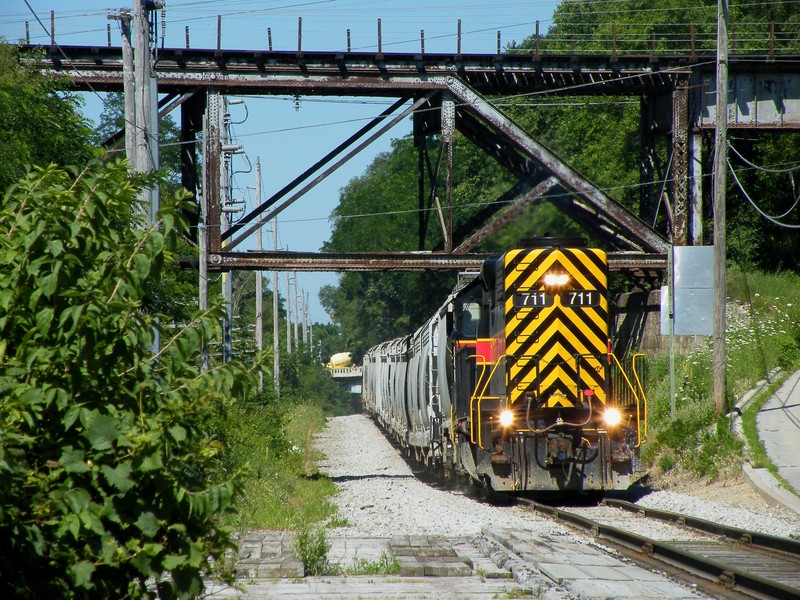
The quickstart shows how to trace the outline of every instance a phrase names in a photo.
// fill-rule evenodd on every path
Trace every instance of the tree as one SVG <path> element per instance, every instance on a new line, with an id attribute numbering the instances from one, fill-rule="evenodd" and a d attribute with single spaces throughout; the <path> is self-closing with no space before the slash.
<path id="1" fill-rule="evenodd" d="M 195 365 L 201 344 L 215 335 L 220 310 L 195 315 L 188 327 L 167 330 L 142 309 L 151 283 L 164 273 L 164 246 L 186 226 L 180 216 L 184 194 L 162 199 L 158 228 L 145 228 L 132 217 L 137 188 L 122 161 L 104 164 L 93 162 L 84 169 L 36 168 L 7 192 L 0 214 L 0 305 L 0 471 L 0 596 L 22 598 L 189 597 L 202 591 L 202 575 L 232 544 L 230 533 L 219 525 L 219 514 L 229 509 L 239 486 L 239 474 L 224 472 L 219 459 L 220 445 L 214 436 L 215 416 L 228 404 L 253 392 L 257 377 L 235 363 L 201 373 Z M 161 328 L 162 347 L 154 356 L 152 346 L 156 328 Z"/>
<path id="2" fill-rule="evenodd" d="M 30 165 L 64 164 L 65 160 L 81 166 L 100 153 L 91 146 L 91 128 L 79 112 L 80 98 L 74 94 L 58 91 L 57 83 L 52 79 L 47 79 L 32 68 L 21 66 L 18 47 L 6 44 L 0 37 L 0 141 L 0 192 L 4 191 L 13 183 L 23 176 Z"/>

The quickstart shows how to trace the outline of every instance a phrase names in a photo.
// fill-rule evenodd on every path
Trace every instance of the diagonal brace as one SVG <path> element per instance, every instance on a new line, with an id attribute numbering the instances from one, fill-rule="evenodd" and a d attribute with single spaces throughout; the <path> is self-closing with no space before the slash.
<path id="1" fill-rule="evenodd" d="M 343 150 L 357 141 L 384 119 L 407 101 L 405 97 L 396 102 L 382 113 L 311 167 L 255 209 L 243 217 L 241 221 L 222 234 L 222 241 L 230 238 L 255 218 L 270 208 L 289 192 L 334 158 Z M 275 209 L 270 211 L 266 217 L 260 218 L 242 234 L 225 246 L 227 250 L 233 249 L 264 223 L 269 221 L 299 198 L 326 178 L 339 167 L 429 99 L 428 95 L 416 102 L 409 108 L 381 127 L 374 133 L 305 186 L 290 197 Z"/>

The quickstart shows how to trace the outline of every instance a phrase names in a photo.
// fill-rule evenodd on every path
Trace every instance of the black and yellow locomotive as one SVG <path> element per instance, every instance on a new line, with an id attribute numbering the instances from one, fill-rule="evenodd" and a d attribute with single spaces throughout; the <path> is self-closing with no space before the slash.
<path id="1" fill-rule="evenodd" d="M 539 239 L 484 263 L 479 273 L 464 277 L 435 315 L 413 334 L 371 348 L 364 357 L 364 405 L 402 445 L 424 462 L 461 472 L 497 491 L 596 490 L 624 489 L 643 474 L 637 453 L 646 435 L 646 400 L 636 369 L 636 355 L 622 362 L 611 350 L 607 258 L 604 251 L 586 247 L 582 241 Z"/>

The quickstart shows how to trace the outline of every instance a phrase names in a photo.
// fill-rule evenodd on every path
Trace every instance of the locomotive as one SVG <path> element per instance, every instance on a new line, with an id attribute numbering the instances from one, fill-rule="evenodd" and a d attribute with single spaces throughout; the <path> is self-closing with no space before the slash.
<path id="1" fill-rule="evenodd" d="M 607 253 L 599 249 L 586 247 L 585 241 L 538 238 L 483 263 L 479 272 L 460 274 L 458 284 L 435 313 L 413 334 L 381 343 L 366 352 L 363 359 L 363 406 L 393 439 L 428 467 L 468 476 L 493 492 L 596 491 L 627 488 L 644 474 L 638 452 L 647 435 L 646 400 L 640 376 L 642 354 L 620 359 L 614 352 L 611 340 Z"/>

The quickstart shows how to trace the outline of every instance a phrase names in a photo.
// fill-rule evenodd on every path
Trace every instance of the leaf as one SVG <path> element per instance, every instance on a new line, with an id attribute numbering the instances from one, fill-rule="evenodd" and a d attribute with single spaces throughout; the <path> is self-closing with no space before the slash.
<path id="1" fill-rule="evenodd" d="M 115 419 L 109 416 L 96 414 L 94 410 L 96 415 L 84 434 L 91 444 L 96 450 L 106 450 L 112 448 L 112 442 L 118 437 L 118 432 Z"/>
<path id="2" fill-rule="evenodd" d="M 75 513 L 81 513 L 85 511 L 90 507 L 91 497 L 88 491 L 82 488 L 73 488 L 65 494 L 64 499 L 71 510 Z"/>
<path id="3" fill-rule="evenodd" d="M 84 460 L 84 452 L 68 446 L 64 451 L 59 461 L 68 473 L 83 473 L 89 471 L 89 467 Z"/>
<path id="4" fill-rule="evenodd" d="M 149 471 L 162 468 L 163 466 L 163 462 L 161 456 L 159 452 L 155 452 L 149 455 L 148 455 L 143 458 L 139 467 L 143 471 Z"/>
<path id="5" fill-rule="evenodd" d="M 175 555 L 167 555 L 164 559 L 162 564 L 165 569 L 170 571 L 181 565 L 185 564 L 187 560 L 187 556 Z"/>
<path id="6" fill-rule="evenodd" d="M 143 512 L 136 521 L 135 524 L 143 534 L 146 537 L 152 538 L 157 534 L 159 527 L 159 522 L 156 516 L 151 512 Z"/>
<path id="7" fill-rule="evenodd" d="M 147 256 L 141 254 L 137 254 L 134 258 L 134 268 L 138 276 L 142 279 L 146 278 L 149 273 L 150 269 L 150 261 Z"/>
<path id="8" fill-rule="evenodd" d="M 75 422 L 78 417 L 80 413 L 81 405 L 71 405 L 66 411 L 62 420 L 65 430 L 69 430 Z"/>
<path id="9" fill-rule="evenodd" d="M 104 465 L 101 467 L 101 471 L 108 483 L 122 492 L 125 492 L 131 489 L 136 483 L 130 478 L 133 469 L 127 461 L 114 468 Z"/>
<path id="10" fill-rule="evenodd" d="M 58 272 L 52 273 L 42 278 L 39 285 L 39 288 L 46 297 L 50 298 L 57 289 L 58 279 Z"/>
<path id="11" fill-rule="evenodd" d="M 170 428 L 169 427 L 169 432 L 172 438 L 177 442 L 181 442 L 186 440 L 186 431 L 182 426 L 176 425 Z"/>
<path id="12" fill-rule="evenodd" d="M 47 333 L 54 316 L 54 310 L 50 307 L 46 307 L 37 313 L 36 318 L 36 324 L 37 328 L 43 335 Z"/>
<path id="13" fill-rule="evenodd" d="M 59 256 L 63 251 L 63 243 L 59 240 L 52 240 L 48 242 L 48 251 L 54 256 Z"/>
<path id="14" fill-rule="evenodd" d="M 93 564 L 87 561 L 82 561 L 70 567 L 70 572 L 72 576 L 75 586 L 81 588 L 90 588 L 94 587 L 90 580 L 95 570 L 95 568 Z"/>

